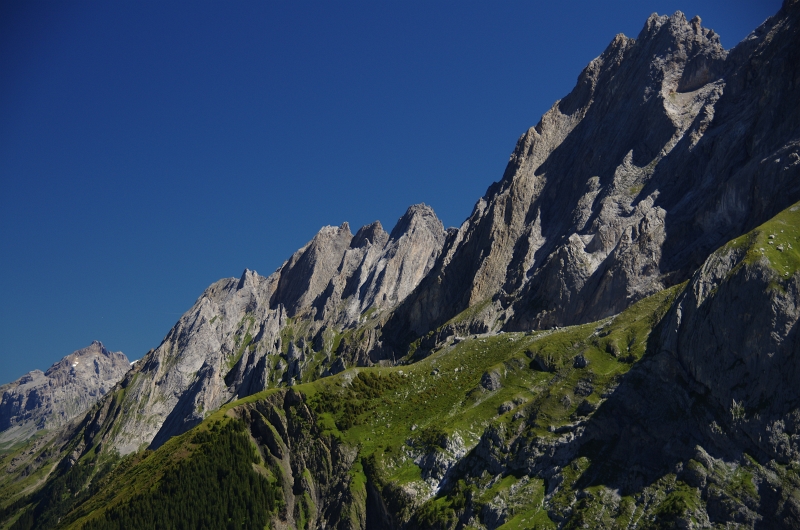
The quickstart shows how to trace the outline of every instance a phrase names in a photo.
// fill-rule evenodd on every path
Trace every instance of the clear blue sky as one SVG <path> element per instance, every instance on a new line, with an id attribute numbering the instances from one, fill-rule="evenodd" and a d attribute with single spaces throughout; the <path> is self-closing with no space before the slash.
<path id="1" fill-rule="evenodd" d="M 209 284 L 251 268 L 267 276 L 323 226 L 348 221 L 353 229 L 378 219 L 388 230 L 411 203 L 429 203 L 447 226 L 459 226 L 491 183 L 500 178 L 517 138 L 573 86 L 584 65 L 601 53 L 617 32 L 636 37 L 650 12 L 698 14 L 729 49 L 780 7 L 780 0 L 552 2 L 390 1 L 346 2 L 142 2 L 138 1 L 50 2 L 25 0 L 0 2 L 0 355 L 0 384 L 34 368 L 44 369 L 63 356 L 97 339 L 135 360 L 155 346 Z"/>

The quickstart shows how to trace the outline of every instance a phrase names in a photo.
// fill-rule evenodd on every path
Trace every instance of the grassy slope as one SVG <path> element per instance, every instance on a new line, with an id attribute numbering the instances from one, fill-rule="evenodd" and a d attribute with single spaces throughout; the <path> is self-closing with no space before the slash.
<path id="1" fill-rule="evenodd" d="M 356 416 L 353 426 L 339 434 L 346 443 L 360 446 L 362 456 L 385 452 L 387 447 L 401 447 L 415 434 L 411 429 L 415 424 L 420 432 L 433 426 L 450 434 L 457 432 L 468 446 L 474 443 L 491 422 L 501 422 L 515 426 L 522 418 L 513 419 L 519 408 L 536 409 L 543 436 L 550 436 L 547 427 L 565 424 L 580 402 L 572 391 L 580 379 L 591 379 L 595 390 L 587 399 L 596 402 L 603 390 L 643 355 L 647 335 L 676 293 L 674 288 L 644 300 L 616 318 L 557 331 L 528 334 L 512 333 L 473 338 L 437 351 L 429 357 L 411 366 L 361 369 L 356 371 L 398 381 L 371 399 L 353 395 L 343 383 L 352 377 L 356 370 L 296 388 L 308 395 L 310 402 L 355 397 L 364 401 L 364 412 Z M 388 478 L 393 480 L 415 475 L 408 460 L 386 459 Z M 531 369 L 532 358 L 537 353 L 550 354 L 561 368 L 556 374 Z M 487 392 L 480 384 L 483 373 L 495 371 L 501 375 L 501 389 Z M 573 368 L 573 360 L 580 353 L 590 362 L 585 369 Z M 332 431 L 337 419 L 334 414 L 322 413 Z M 498 416 L 499 406 L 509 401 L 514 408 Z M 562 402 L 564 396 L 570 396 L 571 405 L 565 407 Z M 608 352 L 615 349 L 624 351 L 617 357 Z"/>
<path id="2" fill-rule="evenodd" d="M 366 462 L 384 485 L 410 486 L 428 500 L 415 514 L 421 524 L 442 522 L 451 517 L 467 490 L 436 497 L 433 490 L 421 480 L 420 468 L 412 460 L 425 446 L 436 451 L 437 436 L 458 434 L 469 448 L 474 446 L 489 425 L 502 425 L 512 430 L 520 428 L 532 414 L 537 417 L 535 429 L 538 436 L 553 437 L 552 428 L 565 424 L 583 399 L 593 402 L 643 355 L 647 336 L 677 292 L 677 288 L 657 294 L 637 304 L 619 316 L 595 323 L 554 331 L 477 336 L 435 351 L 431 356 L 412 365 L 387 368 L 358 368 L 296 387 L 314 412 L 324 435 L 335 437 L 348 446 L 357 447 L 359 457 L 352 469 L 351 489 L 363 489 Z M 225 406 L 192 431 L 175 438 L 153 453 L 140 453 L 118 468 L 110 485 L 68 516 L 73 529 L 111 508 L 127 502 L 138 493 L 154 489 L 165 470 L 192 456 L 197 446 L 193 441 L 196 432 L 207 432 L 213 423 L 224 421 L 229 410 L 262 400 L 277 391 L 269 390 Z M 506 528 L 522 528 L 534 523 L 552 525 L 542 507 L 545 486 L 539 478 L 492 477 L 479 488 L 472 484 L 474 502 L 480 505 L 500 502 L 518 505 Z M 489 392 L 480 383 L 486 372 L 497 372 L 501 387 Z M 556 372 L 543 372 L 531 361 L 537 354 L 549 357 Z M 580 380 L 590 380 L 594 390 L 588 397 L 576 396 L 574 389 Z M 586 368 L 574 368 L 574 357 L 581 354 L 590 362 Z M 500 414 L 500 406 L 506 403 L 510 410 Z"/>
<path id="3" fill-rule="evenodd" d="M 731 241 L 721 248 L 718 252 L 730 249 L 741 249 L 746 253 L 743 264 L 750 264 L 765 258 L 773 269 L 788 277 L 800 269 L 800 203 L 796 203 L 766 222 L 747 233 Z"/>

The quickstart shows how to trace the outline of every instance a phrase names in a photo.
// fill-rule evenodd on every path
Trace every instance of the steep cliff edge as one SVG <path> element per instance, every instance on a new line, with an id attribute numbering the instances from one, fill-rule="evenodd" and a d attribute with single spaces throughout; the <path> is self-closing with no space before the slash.
<path id="1" fill-rule="evenodd" d="M 707 398 L 707 408 L 725 413 L 717 423 L 726 430 L 737 445 L 760 460 L 774 460 L 785 465 L 800 459 L 800 345 L 798 326 L 800 315 L 800 202 L 761 226 L 729 243 L 713 254 L 693 277 L 690 286 L 678 300 L 665 322 L 660 348 L 675 360 L 692 384 L 692 390 Z"/>
<path id="2" fill-rule="evenodd" d="M 722 48 L 714 31 L 702 27 L 699 18 L 688 20 L 679 12 L 670 17 L 651 15 L 636 40 L 618 34 L 606 50 L 583 71 L 574 90 L 519 139 L 502 180 L 491 185 L 470 216 L 446 245 L 431 274 L 394 314 L 383 334 L 399 348 L 476 304 L 491 304 L 474 319 L 474 329 L 543 329 L 595 320 L 618 312 L 643 297 L 687 279 L 716 247 L 765 221 L 800 197 L 800 73 L 800 8 L 796 2 L 785 2 L 782 9 L 728 53 Z"/>
<path id="3" fill-rule="evenodd" d="M 0 448 L 25 440 L 41 429 L 53 429 L 66 425 L 69 421 L 86 412 L 123 378 L 130 368 L 130 362 L 122 352 L 110 352 L 100 342 L 96 341 L 89 346 L 74 352 L 53 365 L 45 372 L 35 370 L 10 383 L 0 386 Z"/>

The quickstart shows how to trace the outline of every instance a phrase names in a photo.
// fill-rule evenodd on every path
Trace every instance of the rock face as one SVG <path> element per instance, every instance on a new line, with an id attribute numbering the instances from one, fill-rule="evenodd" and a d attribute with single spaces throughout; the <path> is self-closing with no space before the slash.
<path id="1" fill-rule="evenodd" d="M 222 279 L 211 286 L 181 318 L 158 348 L 148 353 L 121 384 L 125 389 L 125 402 L 115 410 L 106 410 L 96 418 L 97 423 L 120 422 L 112 443 L 123 455 L 150 444 L 157 447 L 173 435 L 186 431 L 224 403 L 279 384 L 292 384 L 310 376 L 318 376 L 333 365 L 340 333 L 393 308 L 411 292 L 432 267 L 445 240 L 445 229 L 430 207 L 417 204 L 409 208 L 389 235 L 378 222 L 365 226 L 353 236 L 347 222 L 338 227 L 325 227 L 269 278 L 247 269 L 240 278 Z M 372 364 L 369 358 L 347 359 L 348 363 Z"/>
<path id="2" fill-rule="evenodd" d="M 617 313 L 643 297 L 687 279 L 716 247 L 760 224 L 800 198 L 800 83 L 796 66 L 800 61 L 800 8 L 796 2 L 785 2 L 783 9 L 729 52 L 721 47 L 717 34 L 679 12 L 669 17 L 651 15 L 636 40 L 618 34 L 605 51 L 582 71 L 575 89 L 520 138 L 501 181 L 491 185 L 462 226 L 448 240 L 432 272 L 395 313 L 383 332 L 399 348 L 471 306 L 491 302 L 474 320 L 474 331 L 539 329 L 591 321 Z"/>
<path id="3" fill-rule="evenodd" d="M 761 459 L 787 464 L 800 459 L 800 391 L 800 372 L 797 361 L 800 354 L 798 323 L 800 319 L 800 254 L 797 249 L 800 224 L 800 204 L 796 204 L 750 234 L 741 237 L 714 253 L 693 276 L 690 286 L 677 301 L 665 324 L 661 339 L 661 349 L 672 357 L 683 369 L 693 391 L 707 397 L 707 408 L 722 412 L 716 422 L 727 431 L 736 444 Z"/>
<path id="4" fill-rule="evenodd" d="M 779 480 L 775 472 L 795 464 L 800 456 L 800 399 L 797 361 L 800 351 L 797 323 L 800 319 L 800 255 L 795 248 L 800 232 L 800 204 L 796 204 L 750 233 L 735 240 L 713 253 L 693 276 L 660 325 L 660 332 L 652 338 L 652 354 L 638 365 L 586 426 L 585 437 L 578 443 L 593 447 L 598 463 L 591 472 L 601 475 L 621 464 L 638 472 L 617 477 L 613 486 L 630 492 L 667 471 L 677 472 L 678 478 L 697 488 L 705 505 L 694 518 L 721 524 L 742 524 L 746 527 L 795 528 L 800 517 L 800 506 L 795 499 L 796 484 Z M 751 493 L 736 500 L 721 493 L 720 469 L 726 473 L 748 464 L 754 485 Z"/>
<path id="5" fill-rule="evenodd" d="M 576 415 L 589 417 L 568 428 L 573 435 L 546 442 L 539 438 L 530 439 L 486 430 L 475 452 L 474 476 L 483 472 L 524 474 L 544 478 L 557 488 L 564 476 L 557 471 L 586 456 L 592 464 L 583 470 L 581 489 L 601 485 L 626 496 L 656 489 L 668 474 L 696 489 L 697 505 L 681 515 L 677 527 L 703 527 L 690 525 L 690 519 L 722 526 L 739 524 L 746 528 L 796 528 L 800 515 L 800 503 L 796 502 L 797 483 L 778 478 L 784 467 L 794 466 L 800 457 L 800 374 L 796 365 L 800 350 L 797 325 L 800 320 L 800 252 L 795 248 L 800 237 L 800 202 L 749 233 L 732 241 L 709 256 L 676 298 L 649 338 L 648 352 L 603 398 L 597 410 L 576 410 Z M 551 518 L 565 522 L 578 510 L 586 510 L 578 518 L 586 516 L 591 510 L 573 501 L 571 508 L 552 511 Z M 609 512 L 619 509 L 619 500 L 595 497 L 591 501 Z M 731 476 L 746 470 L 747 492 L 732 486 Z M 574 396 L 588 395 L 575 388 Z"/>
<path id="6" fill-rule="evenodd" d="M 407 296 L 430 270 L 444 242 L 445 233 L 441 222 L 430 207 L 423 205 L 413 205 L 399 221 L 390 235 L 386 233 L 379 222 L 362 227 L 353 237 L 346 222 L 340 228 L 324 227 L 311 242 L 296 252 L 276 274 L 280 276 L 269 301 L 272 306 L 282 305 L 290 318 L 311 310 L 314 319 L 346 325 L 358 320 L 361 313 L 370 308 L 382 309 L 392 307 Z"/>
<path id="7" fill-rule="evenodd" d="M 95 341 L 88 347 L 74 352 L 53 365 L 45 372 L 34 370 L 11 383 L 0 386 L 0 446 L 9 445 L 28 438 L 40 429 L 53 429 L 64 425 L 74 418 L 84 413 L 121 380 L 130 367 L 130 362 L 122 352 L 110 352 L 100 342 Z"/>

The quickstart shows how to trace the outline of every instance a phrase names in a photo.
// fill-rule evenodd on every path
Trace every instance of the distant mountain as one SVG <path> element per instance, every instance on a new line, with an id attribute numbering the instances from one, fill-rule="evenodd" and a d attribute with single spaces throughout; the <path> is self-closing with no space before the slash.
<path id="1" fill-rule="evenodd" d="M 492 184 L 460 228 L 446 231 L 428 206 L 412 206 L 388 235 L 377 222 L 352 233 L 348 225 L 325 227 L 268 278 L 249 270 L 211 285 L 162 341 L 84 416 L 0 458 L 0 522 L 12 528 L 149 528 L 214 520 L 217 525 L 289 528 L 800 528 L 800 325 L 800 0 L 785 0 L 781 10 L 728 52 L 697 17 L 651 15 L 636 40 L 620 35 L 580 74 L 576 88 L 519 139 L 501 181 Z"/>
<path id="2" fill-rule="evenodd" d="M 63 426 L 76 417 L 85 413 L 123 378 L 130 368 L 130 362 L 122 352 L 110 352 L 97 340 L 87 347 L 72 353 L 53 365 L 45 372 L 34 370 L 13 382 L 0 386 L 0 447 L 8 446 L 28 438 L 41 429 L 53 429 Z"/>

